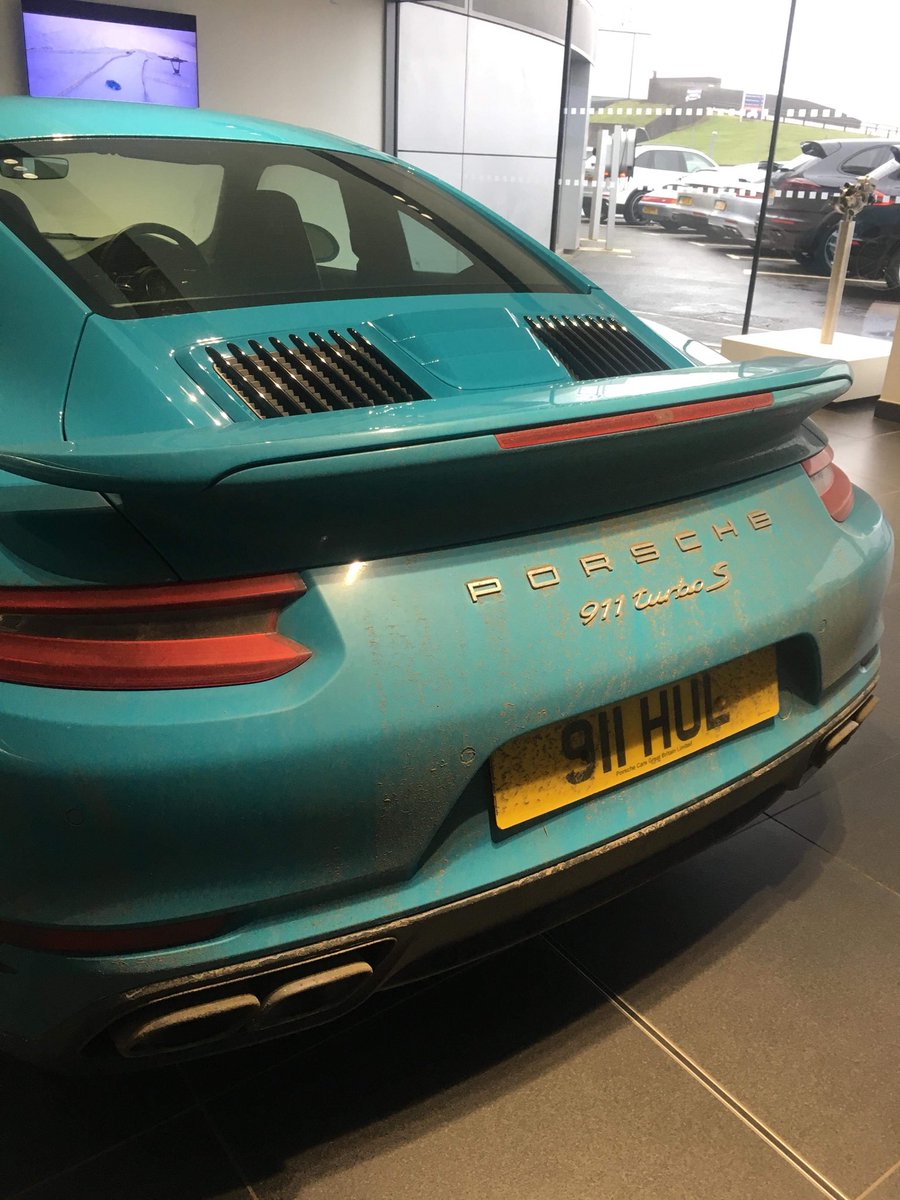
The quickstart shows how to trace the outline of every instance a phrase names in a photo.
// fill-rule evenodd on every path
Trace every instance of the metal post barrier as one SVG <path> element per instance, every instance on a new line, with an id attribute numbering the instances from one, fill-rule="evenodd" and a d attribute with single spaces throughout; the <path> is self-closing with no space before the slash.
<path id="1" fill-rule="evenodd" d="M 604 129 L 596 148 L 595 192 L 592 200 L 589 236 L 591 240 L 598 240 L 601 220 L 605 166 L 609 158 L 611 137 L 608 130 Z"/>
<path id="2" fill-rule="evenodd" d="M 613 132 L 612 143 L 612 151 L 610 165 L 610 180 L 607 219 L 606 250 L 610 250 L 613 246 L 618 190 L 618 179 L 622 147 L 622 126 L 616 125 Z"/>

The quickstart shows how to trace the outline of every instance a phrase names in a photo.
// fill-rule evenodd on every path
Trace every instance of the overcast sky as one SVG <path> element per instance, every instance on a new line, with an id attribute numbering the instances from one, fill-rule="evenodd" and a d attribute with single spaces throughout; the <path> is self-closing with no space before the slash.
<path id="1" fill-rule="evenodd" d="M 788 0 L 725 0 L 687 7 L 676 0 L 601 0 L 596 6 L 602 28 L 646 31 L 644 63 L 649 71 L 675 76 L 692 74 L 721 77 L 724 87 L 777 91 L 789 7 Z M 836 0 L 797 0 L 786 94 L 808 98 L 825 107 L 834 107 L 860 119 L 900 125 L 900 85 L 896 66 L 900 32 L 900 3 L 896 0 L 872 0 L 864 5 L 839 4 Z M 603 62 L 595 64 L 594 92 L 610 91 L 603 86 Z"/>

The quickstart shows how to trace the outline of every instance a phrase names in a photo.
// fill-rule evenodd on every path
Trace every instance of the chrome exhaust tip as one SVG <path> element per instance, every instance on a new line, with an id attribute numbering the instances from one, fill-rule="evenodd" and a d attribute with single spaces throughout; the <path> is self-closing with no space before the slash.
<path id="1" fill-rule="evenodd" d="M 867 717 L 871 715 L 878 703 L 878 696 L 870 695 L 858 709 L 820 742 L 813 756 L 815 765 L 821 766 L 826 762 L 841 748 L 846 745 Z"/>
<path id="2" fill-rule="evenodd" d="M 148 1016 L 146 1010 L 114 1026 L 109 1032 L 120 1055 L 131 1058 L 181 1051 L 228 1039 L 241 1030 L 250 1016 L 260 1008 L 260 1001 L 255 995 L 247 994 L 226 997 L 202 1004 L 189 1005 Z"/>
<path id="3" fill-rule="evenodd" d="M 303 1027 L 343 1013 L 362 1001 L 374 989 L 377 970 L 393 942 L 385 942 L 342 954 L 304 961 L 286 969 L 267 971 L 207 987 L 184 987 L 134 1010 L 106 1027 L 108 1038 L 116 1052 L 123 1058 L 166 1058 L 221 1043 L 243 1044 L 275 1035 L 283 1027 Z"/>

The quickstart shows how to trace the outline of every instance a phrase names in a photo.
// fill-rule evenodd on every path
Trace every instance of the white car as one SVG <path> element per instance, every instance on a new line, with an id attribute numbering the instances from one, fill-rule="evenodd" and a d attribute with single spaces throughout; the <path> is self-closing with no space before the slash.
<path id="1" fill-rule="evenodd" d="M 630 179 L 620 172 L 616 208 L 628 224 L 641 224 L 645 221 L 637 207 L 640 198 L 646 192 L 679 180 L 682 176 L 717 168 L 718 164 L 708 156 L 699 151 L 685 147 L 645 143 L 637 148 L 635 155 L 635 165 Z M 604 191 L 604 201 L 608 200 L 608 189 Z"/>

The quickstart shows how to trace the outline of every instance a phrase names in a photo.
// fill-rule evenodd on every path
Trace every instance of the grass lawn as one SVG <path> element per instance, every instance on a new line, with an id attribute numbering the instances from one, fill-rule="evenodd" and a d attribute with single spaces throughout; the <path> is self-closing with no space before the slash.
<path id="1" fill-rule="evenodd" d="M 762 160 L 767 158 L 772 127 L 771 121 L 740 120 L 737 116 L 713 116 L 702 117 L 694 124 L 654 139 L 654 144 L 671 144 L 693 148 L 708 154 L 723 166 Z M 802 141 L 867 136 L 853 131 L 846 132 L 813 125 L 798 125 L 781 123 L 776 152 L 776 160 L 787 161 L 800 153 Z M 649 118 L 636 116 L 616 118 L 624 125 L 644 123 Z M 629 102 L 637 108 L 641 102 Z"/>

